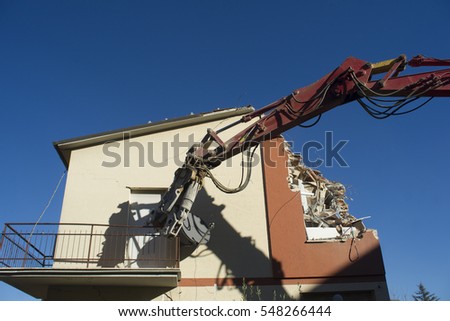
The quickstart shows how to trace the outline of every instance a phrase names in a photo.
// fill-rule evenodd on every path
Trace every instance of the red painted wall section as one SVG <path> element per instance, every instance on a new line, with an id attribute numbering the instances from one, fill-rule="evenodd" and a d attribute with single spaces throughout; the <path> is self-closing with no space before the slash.
<path id="1" fill-rule="evenodd" d="M 349 240 L 342 242 L 307 243 L 300 192 L 292 192 L 288 185 L 288 176 L 287 155 L 283 147 L 284 141 L 281 137 L 262 143 L 264 163 L 264 178 L 270 246 L 274 277 L 283 278 L 321 278 L 358 276 L 359 277 L 375 277 L 384 279 L 385 271 L 379 242 L 374 233 L 370 231 L 366 232 L 362 239 Z"/>

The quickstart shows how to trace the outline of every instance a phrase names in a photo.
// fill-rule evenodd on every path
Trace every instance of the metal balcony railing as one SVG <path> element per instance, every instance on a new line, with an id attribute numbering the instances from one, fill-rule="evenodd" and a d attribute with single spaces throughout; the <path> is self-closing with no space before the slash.
<path id="1" fill-rule="evenodd" d="M 9 268 L 141 268 L 179 268 L 179 239 L 169 239 L 159 235 L 153 228 L 147 227 L 70 223 L 41 223 L 37 224 L 25 223 L 6 223 L 2 233 L 0 243 L 0 269 Z"/>

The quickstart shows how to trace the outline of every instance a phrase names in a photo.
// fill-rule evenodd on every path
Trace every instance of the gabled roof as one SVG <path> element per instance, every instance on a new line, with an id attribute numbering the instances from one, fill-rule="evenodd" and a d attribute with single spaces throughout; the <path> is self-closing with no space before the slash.
<path id="1" fill-rule="evenodd" d="M 233 117 L 247 114 L 255 110 L 252 106 L 246 106 L 237 108 L 219 109 L 209 112 L 190 115 L 182 117 L 165 120 L 157 122 L 125 128 L 89 135 L 58 141 L 53 143 L 54 147 L 58 153 L 67 169 L 70 162 L 71 151 L 74 150 L 103 144 L 109 141 L 118 141 L 123 140 L 125 132 L 130 137 L 136 137 L 175 129 Z"/>

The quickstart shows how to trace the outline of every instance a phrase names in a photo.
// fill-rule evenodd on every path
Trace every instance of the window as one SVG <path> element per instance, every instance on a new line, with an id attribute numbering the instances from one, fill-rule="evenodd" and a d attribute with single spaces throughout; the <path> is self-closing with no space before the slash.
<path id="1" fill-rule="evenodd" d="M 137 231 L 133 231 L 127 245 L 126 251 L 127 261 L 130 262 L 127 267 L 136 268 L 157 268 L 174 267 L 174 262 L 178 262 L 178 253 L 177 240 L 163 237 L 157 229 L 152 227 L 145 227 L 150 217 L 150 213 L 158 204 L 166 189 L 154 189 L 130 188 L 128 225 L 135 226 Z"/>

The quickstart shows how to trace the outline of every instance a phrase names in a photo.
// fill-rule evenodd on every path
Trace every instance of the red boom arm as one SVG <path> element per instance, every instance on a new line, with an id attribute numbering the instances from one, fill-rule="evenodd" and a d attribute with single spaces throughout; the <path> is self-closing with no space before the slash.
<path id="1" fill-rule="evenodd" d="M 220 146 L 213 150 L 198 148 L 195 152 L 196 157 L 200 158 L 210 168 L 216 167 L 220 162 L 243 151 L 248 146 L 278 135 L 293 127 L 304 123 L 338 106 L 357 100 L 365 106 L 361 98 L 374 99 L 382 99 L 388 97 L 401 97 L 389 112 L 372 111 L 377 118 L 385 118 L 391 113 L 401 114 L 396 108 L 402 104 L 421 97 L 427 97 L 450 96 L 450 69 L 446 69 L 397 77 L 407 64 L 414 67 L 421 66 L 445 66 L 450 65 L 450 60 L 442 60 L 417 56 L 407 63 L 405 55 L 398 58 L 374 64 L 351 57 L 346 59 L 339 67 L 316 82 L 308 86 L 296 90 L 291 94 L 252 113 L 244 116 L 240 122 L 246 122 L 256 117 L 262 118 L 234 136 L 226 142 L 222 142 L 217 135 L 221 130 L 216 133 L 210 130 L 203 140 L 204 145 L 210 141 L 215 141 Z M 372 80 L 373 75 L 385 73 L 384 77 L 380 80 Z"/>

